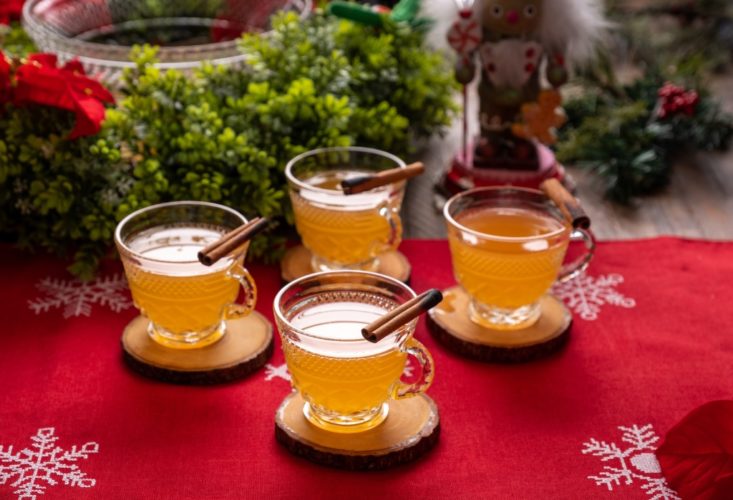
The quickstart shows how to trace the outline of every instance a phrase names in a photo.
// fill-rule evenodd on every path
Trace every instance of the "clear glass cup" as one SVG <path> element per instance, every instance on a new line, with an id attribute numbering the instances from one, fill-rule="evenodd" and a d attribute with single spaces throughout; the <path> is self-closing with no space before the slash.
<path id="1" fill-rule="evenodd" d="M 526 328 L 535 323 L 540 317 L 539 302 L 556 280 L 564 281 L 573 277 L 586 268 L 594 254 L 595 242 L 592 232 L 582 229 L 573 229 L 553 202 L 541 191 L 531 189 L 508 187 L 490 187 L 470 190 L 456 195 L 446 203 L 444 210 L 455 277 L 470 297 L 469 313 L 473 322 L 489 328 L 506 330 Z M 570 263 L 563 264 L 570 241 L 581 240 L 585 245 L 585 252 Z"/>
<path id="2" fill-rule="evenodd" d="M 124 69 L 135 69 L 135 63 L 129 59 L 132 46 L 147 43 L 159 46 L 155 66 L 162 71 L 173 69 L 192 75 L 206 60 L 216 66 L 246 67 L 249 56 L 238 49 L 238 39 L 242 33 L 261 32 L 266 36 L 270 27 L 270 16 L 279 11 L 296 12 L 303 20 L 313 11 L 312 0 L 219 0 L 191 1 L 109 0 L 26 0 L 22 15 L 23 27 L 41 52 L 53 52 L 62 63 L 72 59 L 80 60 L 87 73 L 113 87 L 119 87 Z"/>
<path id="3" fill-rule="evenodd" d="M 294 389 L 299 391 L 305 401 L 304 414 L 309 421 L 326 430 L 337 432 L 359 432 L 376 426 L 386 418 L 389 410 L 388 400 L 414 396 L 427 390 L 433 379 L 433 360 L 422 344 L 412 337 L 418 320 L 410 322 L 376 343 L 367 342 L 361 335 L 361 329 L 388 311 L 415 297 L 415 293 L 403 283 L 380 274 L 358 271 L 331 271 L 308 275 L 290 283 L 279 292 L 274 301 L 275 318 L 282 340 L 282 346 Z M 415 383 L 407 384 L 400 380 L 409 354 L 414 356 L 421 364 L 421 375 Z"/>
<path id="4" fill-rule="evenodd" d="M 394 155 L 375 149 L 355 147 L 318 149 L 301 154 L 290 161 L 285 169 L 297 229 L 305 247 L 312 252 L 312 267 L 314 271 L 346 269 L 374 271 L 379 266 L 378 255 L 383 252 L 397 248 L 401 241 L 402 229 L 400 210 L 404 194 L 405 180 L 358 194 L 345 195 L 339 186 L 342 180 L 395 168 L 405 168 L 405 163 Z"/>
<path id="5" fill-rule="evenodd" d="M 118 224 L 115 233 L 115 242 L 122 260 L 134 303 L 143 315 L 150 319 L 147 331 L 153 340 L 168 347 L 184 349 L 205 347 L 219 340 L 226 332 L 226 320 L 245 316 L 253 310 L 256 302 L 256 284 L 243 265 L 248 243 L 209 267 L 198 262 L 197 254 L 200 250 L 223 235 L 247 222 L 246 218 L 234 210 L 223 206 L 204 202 L 182 201 L 156 205 L 141 209 L 129 215 Z M 236 303 L 240 287 L 244 290 L 244 303 Z"/>

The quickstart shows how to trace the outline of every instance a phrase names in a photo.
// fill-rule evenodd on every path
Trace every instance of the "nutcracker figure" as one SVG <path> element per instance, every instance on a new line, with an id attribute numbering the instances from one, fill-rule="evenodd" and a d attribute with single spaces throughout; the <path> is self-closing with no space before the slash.
<path id="1" fill-rule="evenodd" d="M 448 31 L 448 42 L 457 53 L 456 78 L 464 87 L 464 121 L 462 146 L 445 179 L 445 187 L 452 192 L 480 185 L 510 184 L 537 187 L 542 180 L 551 177 L 563 178 L 564 172 L 547 146 L 555 142 L 555 130 L 565 121 L 559 89 L 567 80 L 570 67 L 583 62 L 593 55 L 595 46 L 606 26 L 598 0 L 475 0 L 458 0 L 458 18 Z M 480 134 L 475 138 L 468 137 L 468 120 L 465 107 L 467 85 L 478 77 Z"/>

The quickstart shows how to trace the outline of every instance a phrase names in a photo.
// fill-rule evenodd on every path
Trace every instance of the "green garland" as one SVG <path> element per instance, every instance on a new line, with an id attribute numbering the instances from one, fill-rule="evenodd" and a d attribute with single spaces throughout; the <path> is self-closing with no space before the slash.
<path id="1" fill-rule="evenodd" d="M 590 169 L 604 182 L 607 195 L 617 202 L 628 203 L 635 197 L 653 192 L 667 185 L 672 171 L 673 161 L 683 154 L 698 151 L 719 151 L 727 148 L 733 135 L 733 119 L 721 111 L 719 104 L 710 95 L 702 95 L 692 116 L 680 113 L 662 119 L 658 115 L 657 93 L 665 81 L 661 76 L 652 74 L 629 85 L 619 87 L 613 91 L 590 88 L 584 96 L 565 103 L 569 121 L 562 130 L 557 149 L 557 156 L 560 161 Z"/>
<path id="2" fill-rule="evenodd" d="M 628 203 L 636 197 L 654 192 L 668 183 L 674 162 L 681 154 L 699 151 L 718 151 L 727 149 L 733 136 L 733 117 L 725 114 L 706 88 L 706 81 L 730 56 L 730 49 L 723 51 L 713 41 L 722 25 L 730 21 L 731 7 L 723 0 L 703 0 L 695 2 L 658 2 L 637 10 L 629 11 L 628 2 L 609 0 L 609 15 L 615 22 L 614 34 L 624 42 L 617 45 L 628 47 L 621 59 L 632 62 L 644 71 L 644 76 L 624 86 L 617 82 L 611 61 L 617 54 L 601 52 L 595 64 L 581 75 L 582 95 L 565 103 L 568 121 L 561 131 L 557 148 L 558 160 L 590 169 L 605 185 L 607 195 L 614 201 Z M 700 96 L 692 114 L 674 113 L 662 118 L 658 113 L 660 102 L 658 92 L 667 80 L 697 91 Z M 687 15 L 693 16 L 695 21 L 685 21 Z"/>
<path id="3" fill-rule="evenodd" d="M 363 26 L 317 13 L 304 22 L 293 14 L 277 14 L 273 19 L 271 36 L 247 35 L 240 44 L 251 59 L 246 69 L 205 66 L 191 78 L 174 71 L 162 72 L 154 67 L 155 49 L 147 47 L 135 50 L 136 69 L 125 72 L 121 99 L 109 113 L 99 136 L 72 141 L 64 140 L 73 124 L 71 115 L 56 110 L 6 107 L 0 118 L 0 232 L 30 248 L 40 248 L 62 254 L 73 252 L 72 272 L 84 278 L 91 277 L 111 244 L 117 221 L 138 208 L 163 201 L 189 199 L 213 201 L 231 206 L 248 215 L 270 216 L 289 225 L 291 218 L 283 169 L 288 159 L 304 151 L 322 146 L 369 145 L 407 155 L 414 140 L 444 130 L 456 110 L 451 96 L 455 87 L 448 64 L 440 55 L 424 50 L 422 34 L 405 24 L 387 23 L 381 28 Z M 254 241 L 249 253 L 256 257 L 275 257 L 283 242 L 282 233 L 272 232 Z"/>

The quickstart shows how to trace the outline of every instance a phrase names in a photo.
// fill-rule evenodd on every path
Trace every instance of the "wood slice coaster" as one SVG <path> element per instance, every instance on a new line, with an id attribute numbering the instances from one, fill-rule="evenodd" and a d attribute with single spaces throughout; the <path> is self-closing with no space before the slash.
<path id="1" fill-rule="evenodd" d="M 389 414 L 383 422 L 374 428 L 359 433 L 339 433 L 326 431 L 310 423 L 303 414 L 304 401 L 299 393 L 294 392 L 287 396 L 276 412 L 275 419 L 275 437 L 289 452 L 318 464 L 349 470 L 377 470 L 386 469 L 418 459 L 434 447 L 438 440 L 440 429 L 438 409 L 432 399 L 423 394 L 411 398 L 389 401 Z"/>
<path id="2" fill-rule="evenodd" d="M 518 363 L 539 359 L 554 353 L 567 343 L 573 316 L 560 300 L 551 295 L 545 295 L 541 300 L 541 317 L 535 324 L 527 328 L 518 330 L 495 330 L 483 327 L 470 320 L 468 311 L 469 297 L 461 287 L 457 286 L 444 291 L 444 301 L 428 312 L 427 321 L 429 331 L 439 342 L 460 355 L 485 362 Z"/>
<path id="3" fill-rule="evenodd" d="M 281 276 L 284 282 L 289 282 L 297 278 L 316 272 L 312 269 L 311 262 L 311 252 L 302 245 L 298 245 L 287 250 L 281 261 Z M 405 283 L 409 283 L 411 268 L 410 264 L 406 257 L 398 251 L 389 251 L 379 255 L 379 266 L 376 272 L 395 278 Z"/>
<path id="4" fill-rule="evenodd" d="M 121 339 L 124 361 L 135 371 L 147 377 L 171 383 L 197 385 L 207 385 L 227 382 L 243 378 L 263 366 L 272 355 L 274 347 L 272 326 L 266 318 L 253 310 L 247 317 L 226 321 L 227 329 L 226 334 L 218 341 L 208 346 L 197 349 L 176 349 L 163 346 L 151 339 L 147 331 L 148 319 L 140 315 L 127 325 Z"/>

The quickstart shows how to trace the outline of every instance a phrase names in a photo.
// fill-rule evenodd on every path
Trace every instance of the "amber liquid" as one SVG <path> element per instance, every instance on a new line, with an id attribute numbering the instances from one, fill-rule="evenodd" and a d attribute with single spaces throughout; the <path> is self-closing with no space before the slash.
<path id="1" fill-rule="evenodd" d="M 390 247 L 389 243 L 391 232 L 389 221 L 381 214 L 380 210 L 398 210 L 400 200 L 390 196 L 390 187 L 355 195 L 345 196 L 338 186 L 343 179 L 365 174 L 361 172 L 343 170 L 319 174 L 306 181 L 309 185 L 329 191 L 313 192 L 304 190 L 299 193 L 291 191 L 291 196 L 295 217 L 296 226 L 305 247 L 320 258 L 337 266 L 349 266 L 368 262 Z M 402 228 L 400 224 L 397 229 L 398 237 L 393 246 L 398 246 Z"/>
<path id="2" fill-rule="evenodd" d="M 133 299 L 137 307 L 168 337 L 180 337 L 179 341 L 200 347 L 199 338 L 206 337 L 207 343 L 215 341 L 219 336 L 211 337 L 221 325 L 224 318 L 225 306 L 235 301 L 239 290 L 239 283 L 226 275 L 234 263 L 231 259 L 223 259 L 211 267 L 204 266 L 197 261 L 197 253 L 211 242 L 216 241 L 225 231 L 208 228 L 184 226 L 178 227 L 166 226 L 145 231 L 127 243 L 128 247 L 147 258 L 164 262 L 141 266 L 125 260 L 125 269 Z M 169 265 L 165 263 L 177 263 L 181 265 Z M 162 340 L 154 335 L 155 340 Z"/>
<path id="3" fill-rule="evenodd" d="M 398 383 L 406 362 L 406 354 L 393 344 L 382 345 L 369 343 L 362 338 L 361 329 L 387 310 L 377 305 L 354 302 L 340 302 L 315 305 L 291 320 L 293 326 L 310 334 L 336 342 L 317 342 L 310 345 L 304 341 L 297 344 L 290 341 L 283 341 L 284 353 L 294 386 L 313 407 L 318 412 L 348 424 L 350 418 L 359 421 L 378 413 L 382 405 L 392 394 L 394 386 Z"/>
<path id="4" fill-rule="evenodd" d="M 450 227 L 449 238 L 454 270 L 458 281 L 474 299 L 483 304 L 501 308 L 512 309 L 534 303 L 547 291 L 558 276 L 568 245 L 569 227 L 548 215 L 527 209 L 493 207 L 468 210 L 457 215 L 455 219 L 459 224 L 480 234 L 508 238 L 503 240 L 486 239 Z M 509 238 L 531 238 L 529 241 L 513 241 Z"/>

